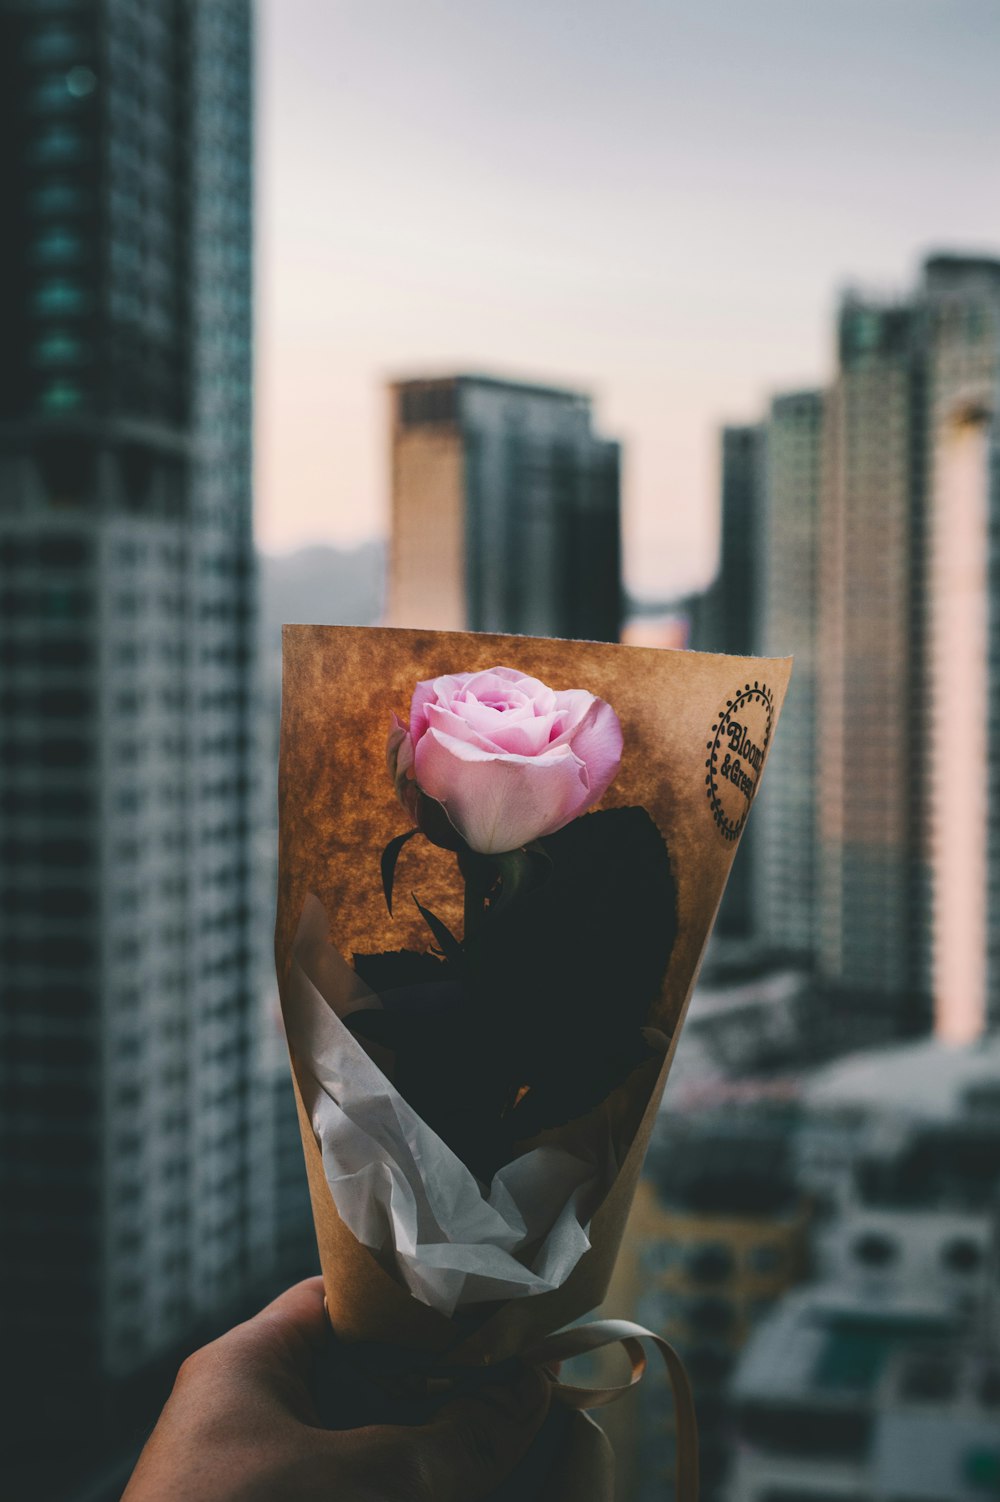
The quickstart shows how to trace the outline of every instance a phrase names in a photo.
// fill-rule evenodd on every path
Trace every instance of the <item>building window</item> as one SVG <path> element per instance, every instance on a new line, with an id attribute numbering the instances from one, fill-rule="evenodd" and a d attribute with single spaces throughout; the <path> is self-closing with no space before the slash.
<path id="1" fill-rule="evenodd" d="M 930 1356 L 926 1357 L 918 1355 L 909 1360 L 903 1372 L 900 1383 L 900 1389 L 902 1397 L 919 1402 L 947 1402 L 955 1396 L 957 1373 L 952 1363 Z"/>
<path id="2" fill-rule="evenodd" d="M 689 1311 L 689 1321 L 693 1327 L 704 1334 L 718 1336 L 726 1334 L 732 1327 L 735 1319 L 734 1307 L 730 1301 L 720 1298 L 701 1298 L 692 1302 Z"/>
<path id="3" fill-rule="evenodd" d="M 749 1249 L 746 1255 L 748 1267 L 754 1272 L 760 1274 L 773 1274 L 783 1267 L 785 1256 L 783 1248 L 770 1243 L 762 1243 Z"/>
<path id="4" fill-rule="evenodd" d="M 55 125 L 45 129 L 29 147 L 29 157 L 35 164 L 44 166 L 76 164 L 85 155 L 85 140 L 81 132 L 74 128 L 62 125 Z"/>
<path id="5" fill-rule="evenodd" d="M 81 340 L 58 329 L 48 334 L 33 346 L 32 354 L 35 365 L 79 364 L 86 358 L 87 348 Z"/>
<path id="6" fill-rule="evenodd" d="M 32 259 L 38 264 L 48 265 L 72 263 L 81 260 L 84 250 L 84 243 L 81 237 L 73 231 L 62 227 L 55 227 L 36 239 L 32 249 Z"/>
<path id="7" fill-rule="evenodd" d="M 43 411 L 50 413 L 60 413 L 73 410 L 81 406 L 83 401 L 83 392 L 79 384 L 66 380 L 58 380 L 46 385 L 42 390 L 40 402 Z"/>
<path id="8" fill-rule="evenodd" d="M 39 661 L 44 666 L 63 668 L 77 668 L 86 666 L 92 658 L 92 644 L 78 639 L 53 637 L 39 644 Z"/>
<path id="9" fill-rule="evenodd" d="M 51 621 L 67 621 L 84 619 L 89 615 L 92 604 L 91 596 L 88 591 L 60 586 L 51 586 L 43 590 L 41 601 L 41 613 L 44 619 Z"/>
<path id="10" fill-rule="evenodd" d="M 982 1263 L 982 1250 L 976 1242 L 968 1238 L 955 1238 L 944 1245 L 941 1250 L 941 1261 L 944 1267 L 955 1274 L 968 1275 L 978 1270 Z"/>
<path id="11" fill-rule="evenodd" d="M 855 1242 L 852 1249 L 854 1258 L 863 1265 L 873 1268 L 879 1268 L 887 1266 L 897 1258 L 899 1249 L 894 1239 L 876 1232 L 870 1232 L 859 1237 Z"/>
<path id="12" fill-rule="evenodd" d="M 33 86 L 28 96 L 28 104 L 32 111 L 38 113 L 60 112 L 72 109 L 76 106 L 77 98 L 69 89 L 65 72 L 47 76 Z"/>
<path id="13" fill-rule="evenodd" d="M 42 315 L 56 314 L 60 315 L 77 314 L 85 311 L 89 300 L 87 294 L 79 284 L 64 280 L 53 280 L 42 283 L 34 293 L 32 303 L 34 311 Z"/>
<path id="14" fill-rule="evenodd" d="M 83 51 L 85 43 L 80 34 L 65 26 L 50 23 L 37 31 L 26 40 L 23 50 L 25 60 L 32 63 L 50 63 L 71 62 Z"/>
<path id="15" fill-rule="evenodd" d="M 39 691 L 35 703 L 36 712 L 43 718 L 77 718 L 89 714 L 93 706 L 93 696 L 81 689 L 64 688 L 43 690 Z"/>
<path id="16" fill-rule="evenodd" d="M 711 1284 L 725 1281 L 732 1274 L 734 1258 L 730 1249 L 722 1243 L 704 1245 L 693 1248 L 686 1258 L 686 1271 L 692 1281 Z"/>

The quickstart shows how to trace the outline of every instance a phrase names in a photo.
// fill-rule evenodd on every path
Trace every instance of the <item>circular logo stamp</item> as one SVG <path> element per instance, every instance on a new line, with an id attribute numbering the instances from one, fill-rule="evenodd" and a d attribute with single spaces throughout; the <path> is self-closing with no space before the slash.
<path id="1" fill-rule="evenodd" d="M 712 727 L 712 738 L 707 742 L 706 775 L 706 791 L 717 827 L 725 839 L 735 842 L 744 827 L 768 750 L 773 724 L 773 694 L 765 682 L 747 682 L 724 706 Z"/>

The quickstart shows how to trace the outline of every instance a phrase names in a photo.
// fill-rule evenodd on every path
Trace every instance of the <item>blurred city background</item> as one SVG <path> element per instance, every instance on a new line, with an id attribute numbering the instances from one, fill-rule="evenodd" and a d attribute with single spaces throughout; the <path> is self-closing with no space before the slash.
<path id="1" fill-rule="evenodd" d="M 0 1493 L 37 1502 L 113 1502 L 184 1354 L 317 1263 L 271 965 L 281 622 L 406 624 L 562 635 L 797 657 L 788 703 L 692 1005 L 607 1309 L 663 1331 L 684 1355 L 698 1396 L 706 1502 L 978 1502 L 1000 1496 L 1000 227 L 996 200 L 998 11 L 992 0 L 756 0 L 409 5 L 400 0 L 0 0 L 0 997 L 0 1306 L 6 1374 Z M 606 1418 L 619 1454 L 620 1502 L 669 1497 L 672 1437 L 668 1396 L 654 1377 Z"/>

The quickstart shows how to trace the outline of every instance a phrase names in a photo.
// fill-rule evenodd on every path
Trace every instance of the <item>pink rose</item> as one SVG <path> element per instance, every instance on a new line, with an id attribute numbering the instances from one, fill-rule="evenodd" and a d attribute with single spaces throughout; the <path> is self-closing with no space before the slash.
<path id="1" fill-rule="evenodd" d="M 538 680 L 503 666 L 477 673 L 449 675 L 417 684 L 411 704 L 409 731 L 396 719 L 389 736 L 388 759 L 401 801 L 412 812 L 417 791 L 442 805 L 452 825 L 472 849 L 484 854 L 505 854 L 562 828 L 600 799 L 617 773 L 623 745 L 620 721 L 610 705 L 584 690 L 554 691 Z"/>

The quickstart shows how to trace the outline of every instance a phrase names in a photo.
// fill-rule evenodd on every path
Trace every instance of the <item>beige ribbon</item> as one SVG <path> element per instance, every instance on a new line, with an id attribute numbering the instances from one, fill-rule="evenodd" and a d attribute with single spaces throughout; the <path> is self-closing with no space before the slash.
<path id="1" fill-rule="evenodd" d="M 568 1406 L 581 1411 L 606 1406 L 618 1400 L 641 1381 L 647 1364 L 641 1340 L 651 1340 L 663 1358 L 672 1386 L 676 1434 L 675 1479 L 675 1502 L 698 1502 L 699 1481 L 697 1424 L 693 1399 L 686 1372 L 680 1358 L 668 1342 L 642 1326 L 626 1320 L 609 1319 L 596 1321 L 559 1332 L 523 1354 L 522 1359 L 533 1365 L 547 1366 L 620 1343 L 624 1348 L 631 1364 L 630 1380 L 624 1384 L 601 1388 L 580 1387 L 553 1379 L 553 1397 Z"/>

